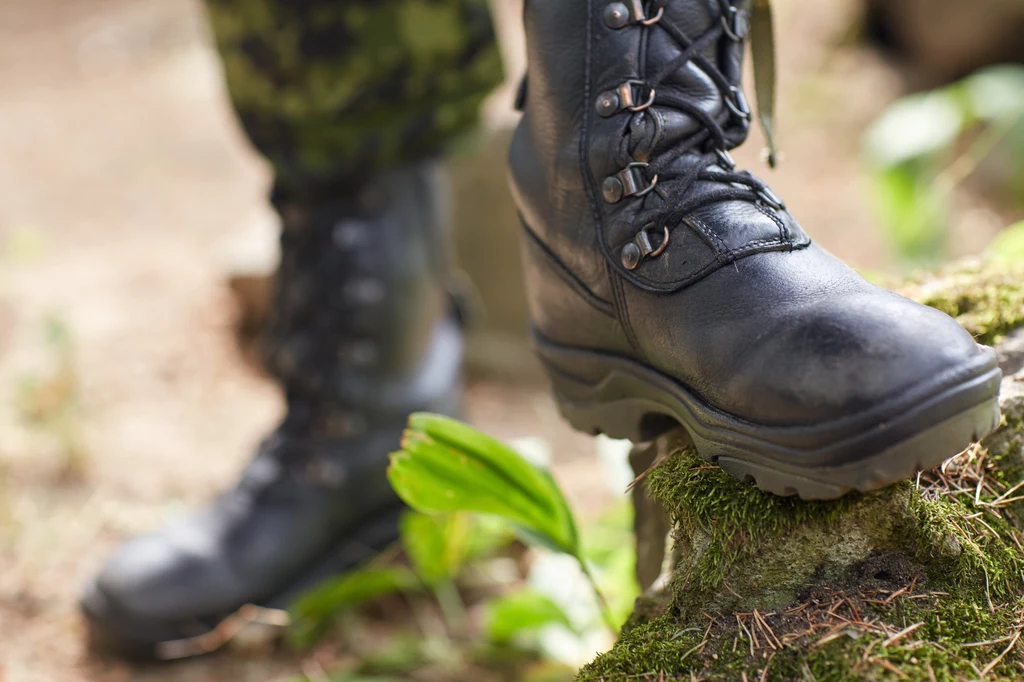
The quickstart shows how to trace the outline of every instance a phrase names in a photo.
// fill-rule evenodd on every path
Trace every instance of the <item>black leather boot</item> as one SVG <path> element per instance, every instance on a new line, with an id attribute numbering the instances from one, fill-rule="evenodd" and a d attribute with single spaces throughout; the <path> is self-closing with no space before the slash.
<path id="1" fill-rule="evenodd" d="M 278 278 L 275 318 L 269 336 L 269 364 L 286 391 L 288 412 L 281 426 L 266 439 L 236 485 L 196 515 L 124 545 L 88 587 L 81 601 L 95 642 L 125 654 L 141 657 L 173 658 L 202 653 L 220 642 L 211 632 L 247 603 L 284 609 L 298 592 L 364 561 L 397 538 L 397 517 L 402 509 L 385 476 L 389 453 L 398 448 L 408 413 L 420 410 L 454 414 L 458 403 L 461 340 L 446 291 L 443 178 L 432 163 L 375 176 L 354 196 L 314 203 L 276 202 L 283 218 L 283 259 Z"/>
<path id="2" fill-rule="evenodd" d="M 728 152 L 746 139 L 751 113 L 740 88 L 741 63 L 750 13 L 734 0 L 526 0 L 529 74 L 523 118 L 510 149 L 511 182 L 524 225 L 527 281 L 537 350 L 548 371 L 562 412 L 577 429 L 640 441 L 653 439 L 678 421 L 687 428 L 701 456 L 767 491 L 813 499 L 837 498 L 850 490 L 877 490 L 955 455 L 997 425 L 999 376 L 994 355 L 945 315 L 875 287 L 810 240 L 779 199 L 760 179 L 735 169 Z"/>

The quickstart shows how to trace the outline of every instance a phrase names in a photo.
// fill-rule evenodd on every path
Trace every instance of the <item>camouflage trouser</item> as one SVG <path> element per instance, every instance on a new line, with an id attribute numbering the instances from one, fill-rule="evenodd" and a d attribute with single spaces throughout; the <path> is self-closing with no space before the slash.
<path id="1" fill-rule="evenodd" d="M 253 144 L 274 166 L 278 196 L 309 198 L 345 191 L 374 171 L 437 154 L 477 122 L 480 102 L 502 79 L 502 69 L 486 0 L 207 0 L 213 31 L 224 62 L 228 88 L 242 124 Z"/>

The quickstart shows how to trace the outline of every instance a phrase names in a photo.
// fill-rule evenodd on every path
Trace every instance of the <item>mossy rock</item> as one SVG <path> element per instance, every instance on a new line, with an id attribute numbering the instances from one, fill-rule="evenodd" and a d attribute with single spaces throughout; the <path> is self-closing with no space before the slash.
<path id="1" fill-rule="evenodd" d="M 1024 373 L 1003 381 L 1004 425 L 981 444 L 917 479 L 870 495 L 851 495 L 834 502 L 807 502 L 765 494 L 701 460 L 687 445 L 685 432 L 679 431 L 651 446 L 649 457 L 669 456 L 644 482 L 650 495 L 660 502 L 675 524 L 673 561 L 658 583 L 646 593 L 616 646 L 580 672 L 578 682 L 698 680 L 717 682 L 1024 680 Z M 970 263 L 910 285 L 906 292 L 957 317 L 977 338 L 996 343 L 1024 323 L 1024 267 Z"/>

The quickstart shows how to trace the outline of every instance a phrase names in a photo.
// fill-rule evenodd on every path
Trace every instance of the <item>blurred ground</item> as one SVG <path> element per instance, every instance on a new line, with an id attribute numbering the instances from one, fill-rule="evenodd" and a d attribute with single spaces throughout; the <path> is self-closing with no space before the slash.
<path id="1" fill-rule="evenodd" d="M 226 104 L 214 54 L 206 45 L 201 13 L 195 0 L 10 0 L 0 4 L 0 678 L 3 682 L 283 680 L 300 672 L 302 662 L 289 658 L 245 660 L 228 657 L 144 671 L 86 658 L 74 600 L 80 585 L 122 539 L 202 501 L 230 481 L 257 439 L 277 418 L 281 406 L 273 387 L 239 359 L 231 332 L 235 313 L 223 282 L 225 245 L 239 232 L 258 226 L 265 234 L 274 225 L 261 198 L 268 175 L 240 137 Z M 853 0 L 822 0 L 812 3 L 778 0 L 782 62 L 781 137 L 786 160 L 771 182 L 819 242 L 862 267 L 885 268 L 891 259 L 864 203 L 857 153 L 861 130 L 898 91 L 898 80 L 867 51 L 843 44 L 854 15 Z M 473 422 L 500 437 L 539 436 L 552 442 L 557 474 L 578 507 L 593 515 L 605 499 L 603 476 L 591 458 L 594 443 L 562 426 L 543 387 L 480 382 L 469 388 L 467 410 Z M 756 135 L 739 156 L 743 165 L 756 168 L 760 141 Z M 505 97 L 491 111 L 493 126 L 509 121 Z M 965 252 L 982 246 L 986 234 L 958 244 Z M 67 330 L 68 342 L 47 342 L 47 331 Z M 26 425 L 26 416 L 44 416 L 37 427 Z"/>

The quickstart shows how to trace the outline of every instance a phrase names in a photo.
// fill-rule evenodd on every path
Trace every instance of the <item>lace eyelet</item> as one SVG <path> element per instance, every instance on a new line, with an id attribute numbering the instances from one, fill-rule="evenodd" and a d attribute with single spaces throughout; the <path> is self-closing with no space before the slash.
<path id="1" fill-rule="evenodd" d="M 636 112 L 642 111 L 652 106 L 656 97 L 656 90 L 644 81 L 636 80 L 630 80 L 619 87 L 620 99 L 623 107 L 631 111 Z M 650 92 L 646 101 L 640 104 L 636 104 L 639 98 L 634 97 L 633 88 L 635 86 L 645 88 Z"/>
<path id="2" fill-rule="evenodd" d="M 786 207 L 784 201 L 767 186 L 761 186 L 756 192 L 758 200 L 775 210 L 785 210 Z"/>
<path id="3" fill-rule="evenodd" d="M 644 20 L 638 20 L 638 23 L 646 27 L 652 26 L 660 22 L 664 15 L 664 7 L 660 7 L 658 11 L 657 15 L 652 18 Z"/>
<path id="4" fill-rule="evenodd" d="M 655 89 L 642 80 L 631 79 L 626 81 L 615 89 L 604 92 L 599 96 L 595 106 L 597 113 L 604 118 L 608 118 L 624 110 L 635 112 L 643 111 L 654 104 L 656 93 Z M 646 100 L 638 104 L 645 96 Z"/>
<path id="5" fill-rule="evenodd" d="M 664 7 L 660 7 L 657 14 L 653 17 L 648 17 L 643 0 L 625 0 L 625 2 L 614 2 L 606 6 L 603 17 L 605 25 L 614 30 L 619 30 L 633 24 L 648 27 L 658 23 L 664 15 Z"/>
<path id="6" fill-rule="evenodd" d="M 670 242 L 670 231 L 667 226 L 663 227 L 664 234 L 661 242 L 657 247 L 652 243 L 649 232 L 656 224 L 651 223 L 646 226 L 628 243 L 622 249 L 622 265 L 629 270 L 634 270 L 641 263 L 644 258 L 652 258 L 657 257 L 664 253 Z"/>
<path id="7" fill-rule="evenodd" d="M 348 480 L 348 471 L 341 463 L 322 456 L 315 456 L 302 467 L 301 473 L 308 482 L 327 489 L 338 489 Z"/>
<path id="8" fill-rule="evenodd" d="M 602 192 L 606 202 L 612 204 L 617 203 L 628 196 L 643 197 L 653 191 L 658 181 L 658 175 L 649 181 L 644 176 L 640 169 L 649 167 L 649 163 L 639 162 L 633 162 L 617 173 L 606 178 L 602 186 Z"/>
<path id="9" fill-rule="evenodd" d="M 726 35 L 735 42 L 742 42 L 746 37 L 748 27 L 746 22 L 740 11 L 737 7 L 730 7 L 727 13 L 723 13 L 721 20 Z"/>
<path id="10" fill-rule="evenodd" d="M 735 169 L 736 165 L 735 161 L 731 155 L 727 150 L 716 148 L 714 152 L 718 160 L 720 166 L 727 171 L 731 171 Z"/>
<path id="11" fill-rule="evenodd" d="M 730 96 L 725 98 L 725 104 L 732 114 L 744 122 L 749 122 L 752 118 L 752 111 L 746 98 L 742 90 L 735 86 L 730 86 Z"/>

